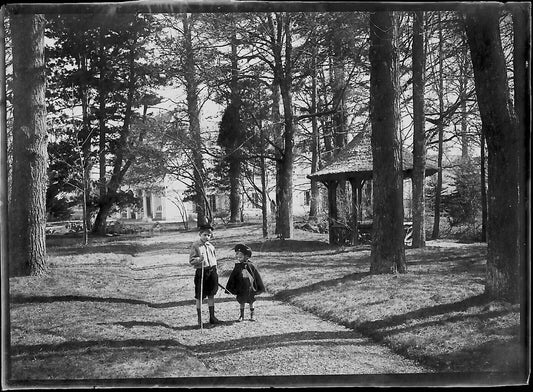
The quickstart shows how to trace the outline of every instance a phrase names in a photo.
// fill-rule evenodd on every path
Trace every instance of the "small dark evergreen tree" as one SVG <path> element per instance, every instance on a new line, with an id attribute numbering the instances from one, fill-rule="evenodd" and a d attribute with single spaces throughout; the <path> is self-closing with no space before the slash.
<path id="1" fill-rule="evenodd" d="M 477 230 L 476 227 L 480 225 L 481 203 L 480 182 L 479 165 L 472 160 L 466 160 L 456 167 L 453 173 L 453 182 L 450 184 L 454 189 L 452 193 L 442 195 L 442 204 L 444 211 L 446 211 L 451 228 L 460 229 L 464 232 L 471 234 Z"/>
<path id="2" fill-rule="evenodd" d="M 245 134 L 241 125 L 240 114 L 240 109 L 238 104 L 231 102 L 224 111 L 220 125 L 217 144 L 223 148 L 225 152 L 224 160 L 228 165 L 228 170 L 230 197 L 230 222 L 234 222 L 238 221 L 240 214 L 241 195 L 240 195 L 243 152 L 242 146 L 245 140 Z"/>
<path id="3" fill-rule="evenodd" d="M 80 194 L 83 189 L 79 176 L 75 175 L 75 167 L 79 165 L 77 152 L 73 149 L 70 141 L 62 140 L 57 142 L 48 144 L 49 165 L 48 170 L 48 185 L 46 193 L 46 209 L 49 219 L 56 220 L 65 220 L 70 219 L 72 212 L 72 207 L 77 204 L 82 200 Z"/>

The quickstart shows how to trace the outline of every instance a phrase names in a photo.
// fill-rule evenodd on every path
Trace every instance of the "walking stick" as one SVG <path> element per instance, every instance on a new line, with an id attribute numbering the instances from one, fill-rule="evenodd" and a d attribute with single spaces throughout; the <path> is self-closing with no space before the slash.
<path id="1" fill-rule="evenodd" d="M 200 292 L 200 300 L 199 298 L 200 304 L 200 308 L 199 306 L 200 312 L 199 317 L 200 325 L 200 329 L 203 333 L 203 323 L 202 312 L 203 292 L 203 287 L 204 273 L 203 260 L 202 262 L 201 269 L 201 273 Z"/>
<path id="2" fill-rule="evenodd" d="M 225 287 L 219 283 L 218 282 L 218 286 L 221 288 L 226 292 L 226 291 L 232 295 L 237 295 L 235 294 L 230 291 L 225 288 L 227 287 Z"/>

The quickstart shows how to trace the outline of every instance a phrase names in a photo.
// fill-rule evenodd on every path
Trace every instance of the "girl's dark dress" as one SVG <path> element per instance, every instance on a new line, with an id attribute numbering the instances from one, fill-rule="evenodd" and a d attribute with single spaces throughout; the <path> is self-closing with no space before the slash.
<path id="1" fill-rule="evenodd" d="M 236 263 L 232 272 L 231 273 L 226 286 L 226 291 L 237 296 L 237 301 L 241 304 L 247 303 L 252 304 L 255 300 L 255 296 L 265 291 L 265 288 L 261 277 L 257 269 L 249 260 L 245 262 Z"/>

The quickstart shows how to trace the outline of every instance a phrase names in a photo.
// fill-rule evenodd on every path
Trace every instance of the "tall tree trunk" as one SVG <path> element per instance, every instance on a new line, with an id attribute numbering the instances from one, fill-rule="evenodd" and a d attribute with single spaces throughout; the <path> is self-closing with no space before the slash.
<path id="1" fill-rule="evenodd" d="M 241 180 L 242 164 L 240 158 L 231 158 L 229 164 L 230 188 L 230 222 L 234 223 L 240 221 L 241 194 Z"/>
<path id="2" fill-rule="evenodd" d="M 279 236 L 283 238 L 292 238 L 293 232 L 293 172 L 294 150 L 294 140 L 295 128 L 292 104 L 292 46 L 290 14 L 288 13 L 276 14 L 276 30 L 271 13 L 268 17 L 269 31 L 271 39 L 271 47 L 274 58 L 274 64 L 273 68 L 275 84 L 279 86 L 284 112 L 284 121 L 283 144 L 281 158 L 278 165 L 277 186 L 277 221 L 276 226 Z M 280 31 L 283 31 L 285 39 L 284 51 L 285 59 L 285 63 L 282 61 L 282 46 Z M 274 31 L 278 32 L 277 36 Z"/>
<path id="3" fill-rule="evenodd" d="M 322 135 L 324 146 L 325 155 L 323 157 L 326 164 L 330 162 L 333 157 L 333 132 L 332 127 L 330 121 L 325 121 L 324 116 L 320 117 L 322 131 Z M 319 72 L 320 82 L 320 93 L 318 103 L 318 111 L 320 112 L 325 110 L 328 106 L 327 102 L 329 101 L 328 94 L 328 88 L 329 84 L 326 80 L 326 75 L 325 77 L 324 72 Z M 331 57 L 329 60 L 329 65 L 328 69 L 332 69 L 331 61 Z"/>
<path id="4" fill-rule="evenodd" d="M 500 5 L 483 5 L 479 6 L 473 5 L 467 7 L 465 11 L 466 32 L 472 60 L 478 105 L 482 121 L 482 129 L 486 137 L 488 150 L 488 225 L 487 229 L 488 243 L 487 269 L 485 291 L 492 297 L 518 303 L 520 297 L 522 280 L 519 273 L 520 259 L 520 224 L 522 211 L 519 207 L 519 181 L 523 169 L 520 164 L 518 152 L 525 146 L 519 144 L 519 128 L 510 101 L 505 59 L 501 44 L 499 27 Z"/>
<path id="5" fill-rule="evenodd" d="M 311 145 L 311 173 L 318 171 L 319 153 L 319 136 L 318 125 L 316 116 L 312 116 L 311 121 L 312 128 Z M 317 55 L 317 45 L 312 45 L 311 66 L 311 106 L 310 110 L 311 114 L 317 114 L 317 74 L 316 70 L 317 64 L 316 65 Z M 319 191 L 318 182 L 314 179 L 311 180 L 309 215 L 309 220 L 316 220 L 318 215 Z"/>
<path id="6" fill-rule="evenodd" d="M 283 151 L 282 128 L 280 124 L 281 115 L 279 110 L 280 100 L 279 86 L 275 80 L 271 85 L 272 91 L 271 119 L 273 126 L 272 130 L 275 149 L 274 153 L 275 157 L 276 186 L 274 219 L 275 221 L 275 234 L 279 236 L 281 233 L 281 227 L 280 210 L 279 206 L 282 200 L 281 189 L 281 182 L 280 178 L 281 170 L 281 166 Z"/>
<path id="7" fill-rule="evenodd" d="M 268 229 L 269 221 L 269 207 L 267 187 L 267 173 L 266 162 L 264 154 L 262 152 L 260 160 L 261 182 L 262 218 L 262 230 L 263 238 L 267 238 L 269 233 Z M 261 138 L 261 151 L 264 152 L 265 150 L 265 140 L 264 131 L 262 125 L 260 126 Z M 261 102 L 260 98 L 258 102 Z"/>
<path id="8" fill-rule="evenodd" d="M 462 96 L 461 101 L 461 133 L 460 131 L 461 139 L 461 157 L 463 162 L 466 162 L 470 160 L 468 133 L 468 124 L 467 101 L 467 90 L 468 74 L 467 47 L 466 42 L 462 42 L 461 53 L 461 61 L 459 81 L 459 94 Z"/>
<path id="9" fill-rule="evenodd" d="M 290 89 L 290 83 L 286 81 L 282 83 L 281 92 L 284 109 L 284 139 L 283 156 L 280 167 L 280 190 L 281 198 L 279 206 L 280 234 L 282 238 L 292 238 L 293 226 L 293 217 L 292 213 L 293 207 L 293 181 L 294 141 L 294 124 L 292 112 L 292 95 Z"/>
<path id="10" fill-rule="evenodd" d="M 98 61 L 99 75 L 98 89 L 99 89 L 98 99 L 99 109 L 98 107 L 99 139 L 99 149 L 98 153 L 99 161 L 99 196 L 100 200 L 104 200 L 107 195 L 107 183 L 106 172 L 107 168 L 106 155 L 106 137 L 107 133 L 106 124 L 106 98 L 107 90 L 105 86 L 106 84 L 106 64 L 107 62 L 105 50 L 105 44 L 104 40 L 105 34 L 104 28 L 102 25 L 99 29 L 99 57 Z M 89 197 L 89 189 L 87 189 L 86 194 L 87 201 Z M 87 173 L 85 178 L 89 178 L 89 173 Z M 90 155 L 84 154 L 84 158 Z M 102 233 L 105 233 L 105 226 Z"/>
<path id="11" fill-rule="evenodd" d="M 196 70 L 195 58 L 192 44 L 191 17 L 184 13 L 182 19 L 184 39 L 185 57 L 185 74 L 187 98 L 187 109 L 189 120 L 189 129 L 191 140 L 193 144 L 192 157 L 194 168 L 194 177 L 195 200 L 197 207 L 197 225 L 200 226 L 212 222 L 212 219 L 207 201 L 207 196 L 205 193 L 205 187 L 204 180 L 206 179 L 202 152 L 202 142 L 200 124 L 200 113 L 198 99 L 198 82 L 196 78 Z"/>
<path id="12" fill-rule="evenodd" d="M 405 257 L 403 219 L 403 185 L 402 164 L 399 131 L 399 87 L 396 51 L 397 47 L 397 22 L 395 13 L 382 11 L 370 14 L 370 115 L 372 131 L 372 138 L 374 197 L 373 237 L 371 251 L 371 265 L 370 270 L 371 274 L 406 272 L 407 268 Z"/>
<path id="13" fill-rule="evenodd" d="M 9 298 L 9 266 L 6 261 L 9 259 L 8 250 L 8 174 L 8 139 L 7 134 L 6 85 L 6 27 L 5 23 L 6 7 L 1 6 L 0 9 L 0 19 L 2 22 L 0 29 L 0 123 L 0 260 L 5 261 L 0 263 L 1 279 L 2 285 L 1 292 L 2 298 Z M 9 326 L 9 312 L 6 311 L 4 322 Z M 10 370 L 7 365 L 4 369 L 6 375 L 10 374 Z M 8 328 L 6 333 L 7 341 L 10 341 Z"/>
<path id="14" fill-rule="evenodd" d="M 230 160 L 230 222 L 236 222 L 240 220 L 241 194 L 241 169 L 242 165 L 241 146 L 234 146 Z M 236 115 L 234 119 L 237 123 L 236 125 L 239 129 L 238 133 L 240 134 L 240 100 L 238 84 L 238 67 L 237 40 L 235 26 L 232 22 L 231 53 L 231 73 L 230 92 L 231 96 L 230 101 L 231 106 L 236 108 Z M 236 143 L 240 144 L 241 141 L 239 137 Z"/>
<path id="15" fill-rule="evenodd" d="M 9 237 L 10 249 L 9 270 L 10 276 L 36 275 L 42 273 L 46 266 L 46 203 L 45 198 L 47 183 L 47 145 L 45 93 L 46 83 L 44 45 L 45 17 L 39 14 L 14 14 L 11 19 L 13 50 L 13 72 L 14 76 L 13 95 L 14 102 L 13 109 L 13 155 L 12 172 L 17 174 L 13 176 L 9 218 Z"/>
<path id="16" fill-rule="evenodd" d="M 518 125 L 519 139 L 518 146 L 530 146 L 530 115 L 531 111 L 530 102 L 531 93 L 530 86 L 530 78 L 531 20 L 531 5 L 527 3 L 517 3 L 512 5 L 513 28 L 514 34 L 514 86 L 515 108 Z M 522 315 L 527 314 L 529 309 L 528 292 L 529 286 L 526 282 L 528 274 L 528 242 L 530 229 L 527 220 L 530 215 L 528 200 L 530 196 L 528 191 L 529 171 L 527 166 L 530 162 L 529 149 L 521 148 L 519 154 L 519 207 L 518 211 L 519 217 L 519 253 L 520 259 L 519 274 L 520 278 L 519 295 Z M 523 348 L 528 347 L 530 340 L 530 329 L 527 323 L 521 323 L 520 339 Z"/>
<path id="17" fill-rule="evenodd" d="M 106 160 L 106 124 L 105 120 L 106 116 L 105 108 L 106 104 L 106 87 L 105 89 L 106 81 L 106 58 L 104 38 L 104 28 L 100 27 L 98 31 L 99 43 L 99 55 L 98 64 L 99 72 L 98 89 L 100 94 L 98 96 L 98 120 L 99 142 L 98 157 L 100 173 L 100 179 L 98 185 L 100 192 L 100 197 L 105 198 L 107 181 L 106 178 L 106 169 L 107 165 Z"/>
<path id="18" fill-rule="evenodd" d="M 528 233 L 529 229 L 527 219 L 530 213 L 528 206 L 528 172 L 528 165 L 530 161 L 529 151 L 525 146 L 530 146 L 530 133 L 528 129 L 531 123 L 530 118 L 531 111 L 530 102 L 531 93 L 530 86 L 530 69 L 531 21 L 531 5 L 526 3 L 517 3 L 512 5 L 514 40 L 514 98 L 519 138 L 518 145 L 524 147 L 519 150 L 519 213 L 519 232 L 520 274 L 520 290 L 522 309 L 522 315 L 527 311 L 527 305 L 525 299 L 527 295 L 527 286 L 524 280 L 527 275 L 528 256 Z M 528 331 L 522 330 L 522 338 L 524 342 Z"/>
<path id="19" fill-rule="evenodd" d="M 425 191 L 426 148 L 425 125 L 424 90 L 425 82 L 425 63 L 424 40 L 424 11 L 415 11 L 413 21 L 413 49 L 412 53 L 413 61 L 413 104 L 414 120 L 413 149 L 413 172 L 412 176 L 413 208 L 413 221 L 412 248 L 421 248 L 425 246 Z"/>
<path id="20" fill-rule="evenodd" d="M 482 223 L 481 232 L 481 241 L 486 243 L 487 235 L 487 217 L 488 213 L 487 208 L 487 202 L 486 179 L 486 160 L 485 151 L 486 147 L 485 138 L 483 132 L 481 132 L 480 139 L 480 166 L 481 164 L 480 170 L 481 202 Z"/>
<path id="21" fill-rule="evenodd" d="M 347 143 L 347 132 L 345 98 L 346 94 L 346 84 L 343 60 L 343 41 L 341 37 L 337 37 L 333 42 L 332 55 L 332 88 L 333 106 L 336 110 L 332 117 L 334 135 L 333 139 L 334 145 L 333 157 L 336 157 Z M 350 219 L 349 208 L 351 199 L 348 194 L 347 181 L 339 181 L 337 188 L 337 199 L 338 221 L 345 225 L 350 225 Z M 344 244 L 349 238 L 347 230 L 342 230 L 337 237 L 339 244 Z"/>
<path id="22" fill-rule="evenodd" d="M 88 182 L 90 174 L 91 165 L 86 158 L 90 152 L 92 136 L 89 123 L 88 98 L 88 93 L 87 78 L 84 76 L 83 82 L 80 88 L 80 93 L 82 109 L 82 130 L 83 140 L 81 140 L 80 157 L 80 165 L 82 180 L 82 215 L 83 227 L 84 245 L 88 245 L 88 232 L 91 228 L 90 212 L 88 211 L 87 204 L 90 190 Z M 87 76 L 87 60 L 83 54 L 81 61 L 82 74 Z M 80 143 L 80 138 L 78 138 L 78 142 Z"/>
<path id="23" fill-rule="evenodd" d="M 440 235 L 441 198 L 443 179 L 442 167 L 443 155 L 444 119 L 443 120 L 444 105 L 444 101 L 443 97 L 444 93 L 443 78 L 443 41 L 442 28 L 441 13 L 438 11 L 439 39 L 439 74 L 438 78 L 439 88 L 439 112 L 440 114 L 437 126 L 438 130 L 438 152 L 437 163 L 438 167 L 434 206 L 434 219 L 432 235 L 433 240 L 438 239 Z"/>

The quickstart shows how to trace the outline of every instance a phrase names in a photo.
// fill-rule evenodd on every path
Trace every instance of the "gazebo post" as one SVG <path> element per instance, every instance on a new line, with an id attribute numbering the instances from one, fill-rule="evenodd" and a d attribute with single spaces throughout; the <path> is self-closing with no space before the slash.
<path id="1" fill-rule="evenodd" d="M 328 212 L 329 244 L 335 244 L 338 242 L 337 239 L 338 236 L 334 227 L 336 222 L 338 218 L 338 212 L 337 205 L 336 190 L 338 185 L 338 181 L 334 180 L 329 180 L 326 184 L 328 191 Z"/>
<path id="2" fill-rule="evenodd" d="M 362 181 L 360 178 L 349 178 L 350 183 L 352 192 L 352 224 L 351 236 L 350 240 L 352 245 L 358 245 L 358 234 L 359 230 L 358 226 L 359 206 L 360 201 L 359 197 Z"/>
<path id="3" fill-rule="evenodd" d="M 360 221 L 363 219 L 363 215 L 362 200 L 363 188 L 365 181 L 363 180 L 362 179 L 360 185 L 357 190 L 358 196 L 358 206 L 357 204 L 358 210 L 358 221 Z"/>

